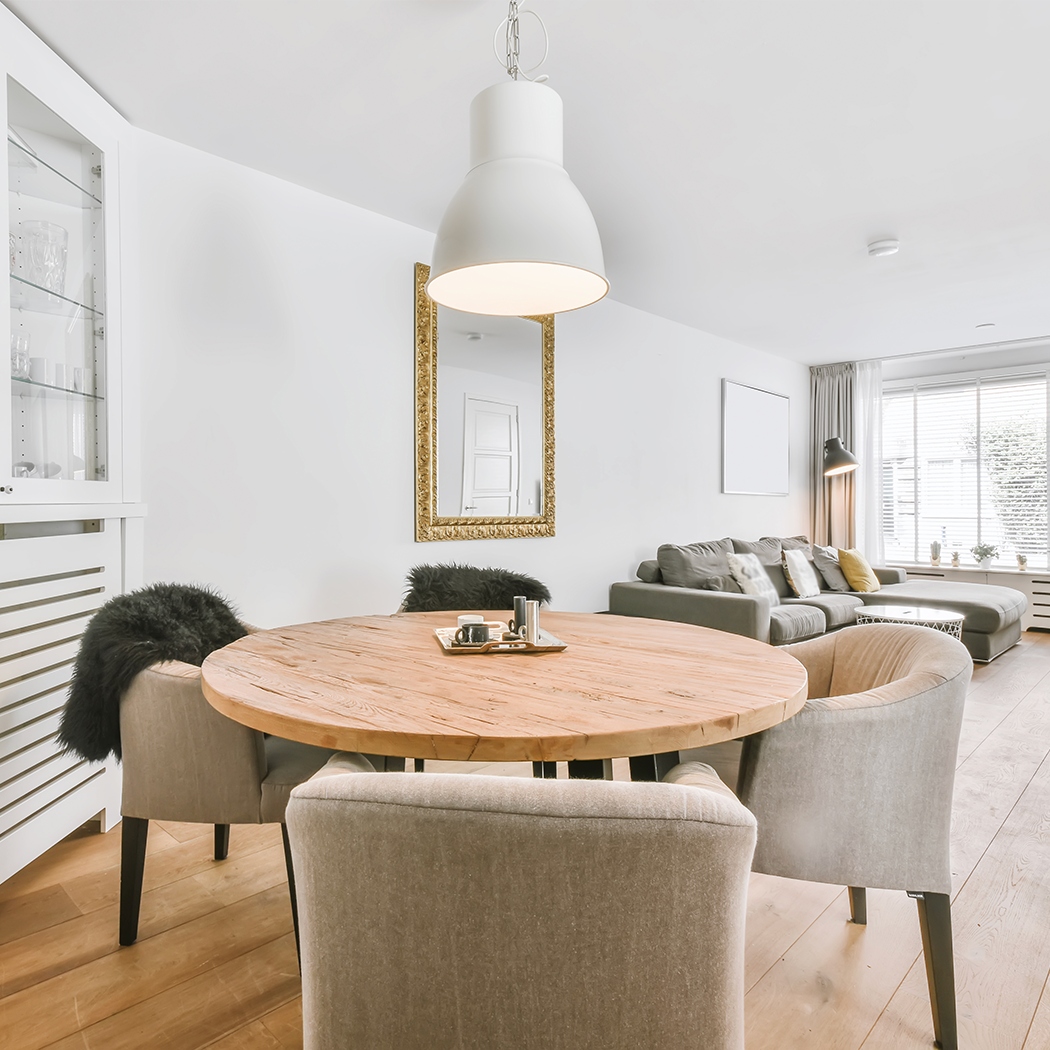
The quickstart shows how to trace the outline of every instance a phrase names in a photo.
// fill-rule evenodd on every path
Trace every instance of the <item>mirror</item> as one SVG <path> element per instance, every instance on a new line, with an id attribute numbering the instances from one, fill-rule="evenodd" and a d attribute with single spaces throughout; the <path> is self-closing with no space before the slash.
<path id="1" fill-rule="evenodd" d="M 463 313 L 435 304 L 424 292 L 430 268 L 418 262 L 415 267 L 416 397 L 416 541 L 554 536 L 554 317 L 504 317 Z"/>

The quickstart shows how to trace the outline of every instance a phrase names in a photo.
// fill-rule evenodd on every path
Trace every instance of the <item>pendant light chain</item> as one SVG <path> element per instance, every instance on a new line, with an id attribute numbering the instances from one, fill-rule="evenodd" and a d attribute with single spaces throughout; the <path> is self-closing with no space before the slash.
<path id="1" fill-rule="evenodd" d="M 509 0 L 509 12 L 506 21 L 506 70 L 513 80 L 517 80 L 519 75 L 519 64 L 520 46 L 518 4 L 517 0 Z"/>
<path id="2" fill-rule="evenodd" d="M 493 39 L 493 50 L 497 60 L 505 69 L 508 75 L 516 82 L 520 77 L 531 82 L 542 83 L 548 79 L 547 74 L 532 79 L 528 74 L 539 68 L 545 61 L 549 50 L 549 39 L 545 25 L 539 15 L 530 9 L 519 10 L 518 0 L 509 0 L 508 16 L 496 28 Z M 544 50 L 539 62 L 527 70 L 522 70 L 519 63 L 520 55 L 520 38 L 519 15 L 531 15 L 537 20 L 543 33 L 544 41 Z M 500 55 L 497 45 L 500 32 L 506 26 L 504 54 Z"/>

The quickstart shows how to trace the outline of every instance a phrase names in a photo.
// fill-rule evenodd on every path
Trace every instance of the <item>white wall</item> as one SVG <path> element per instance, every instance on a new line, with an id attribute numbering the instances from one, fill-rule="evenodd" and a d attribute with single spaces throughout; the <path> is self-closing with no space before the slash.
<path id="1" fill-rule="evenodd" d="M 432 235 L 146 133 L 139 133 L 139 272 L 142 354 L 143 496 L 149 506 L 145 539 L 145 579 L 208 583 L 231 595 L 247 619 L 264 626 L 335 616 L 393 612 L 400 602 L 405 573 L 418 562 L 458 561 L 530 572 L 548 584 L 559 609 L 604 610 L 610 582 L 633 578 L 633 569 L 662 542 L 805 532 L 808 527 L 808 369 L 610 301 L 557 319 L 557 534 L 556 538 L 417 544 L 413 541 L 413 262 L 429 260 Z M 780 498 L 720 495 L 720 381 L 724 377 L 759 383 L 792 397 L 792 495 Z"/>

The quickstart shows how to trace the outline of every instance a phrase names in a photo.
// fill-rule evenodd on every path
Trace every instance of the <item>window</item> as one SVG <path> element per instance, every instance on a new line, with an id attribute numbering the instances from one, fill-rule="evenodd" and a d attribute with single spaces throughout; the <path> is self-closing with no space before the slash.
<path id="1" fill-rule="evenodd" d="M 1047 568 L 1050 531 L 1047 514 L 1047 374 L 920 382 L 906 386 L 887 384 L 883 394 L 883 464 L 882 519 L 886 557 L 891 560 L 926 562 L 932 540 L 941 542 L 944 557 L 955 549 L 961 552 L 964 564 L 973 562 L 968 550 L 979 543 L 998 546 L 1000 563 L 1013 564 L 1015 554 L 1026 554 L 1032 567 Z"/>

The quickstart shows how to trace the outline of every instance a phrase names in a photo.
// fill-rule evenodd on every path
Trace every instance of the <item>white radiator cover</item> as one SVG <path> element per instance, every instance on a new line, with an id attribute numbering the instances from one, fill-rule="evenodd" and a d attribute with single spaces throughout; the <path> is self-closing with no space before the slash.
<path id="1" fill-rule="evenodd" d="M 120 819 L 121 775 L 115 758 L 96 764 L 62 752 L 55 739 L 81 636 L 95 609 L 123 590 L 124 524 L 120 517 L 85 522 L 35 523 L 7 526 L 5 538 L 0 541 L 0 882 L 8 878 L 87 820 L 100 819 L 103 831 Z M 56 535 L 23 535 L 27 533 L 86 528 L 90 530 Z"/>

